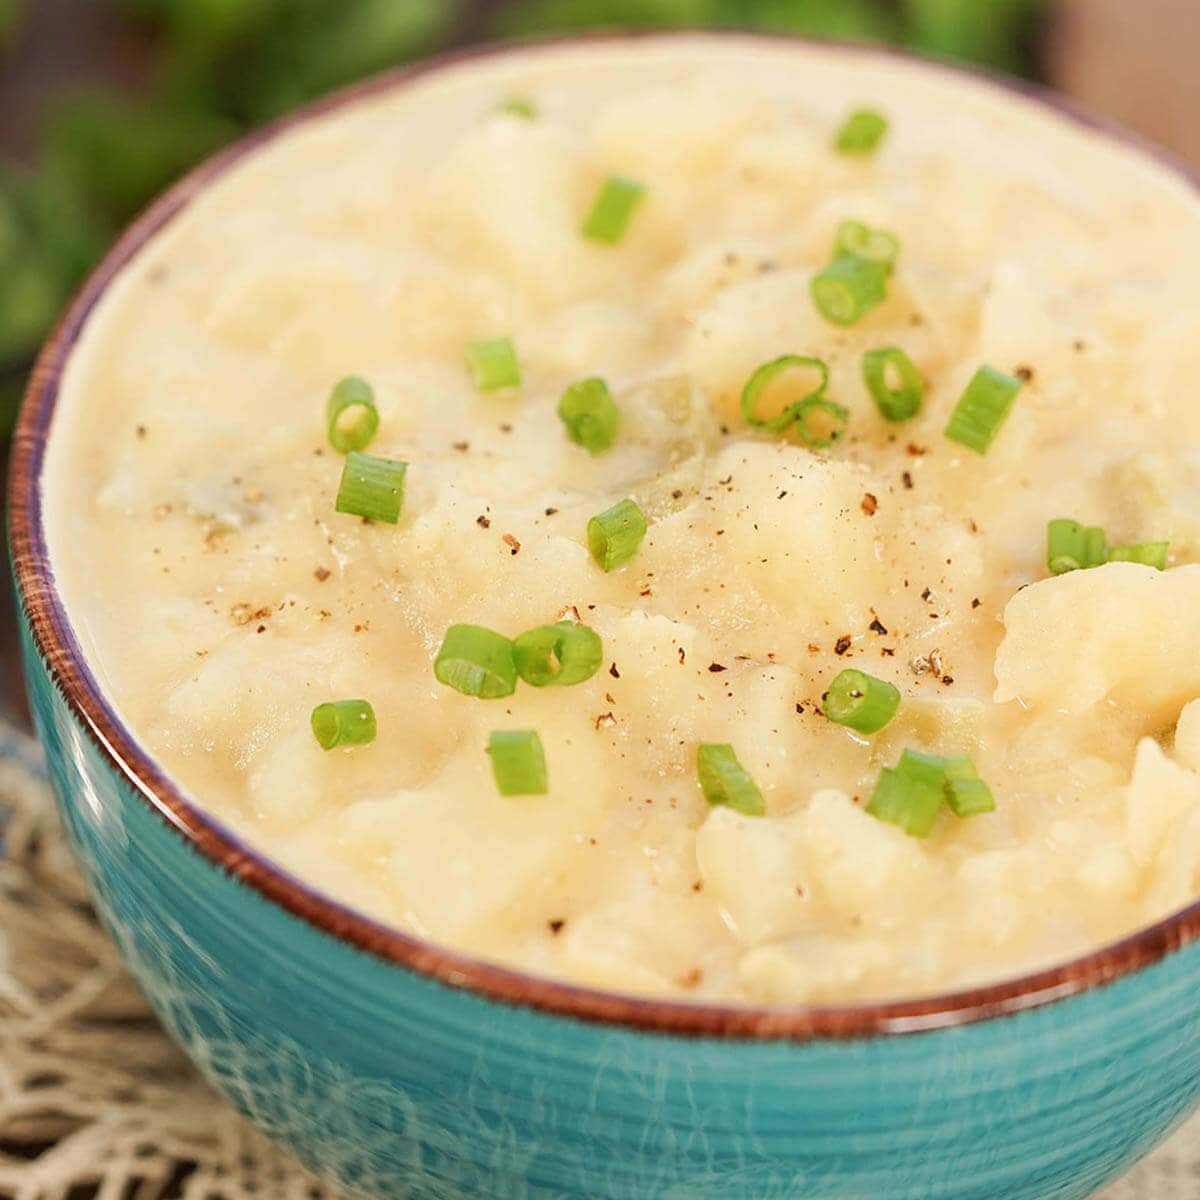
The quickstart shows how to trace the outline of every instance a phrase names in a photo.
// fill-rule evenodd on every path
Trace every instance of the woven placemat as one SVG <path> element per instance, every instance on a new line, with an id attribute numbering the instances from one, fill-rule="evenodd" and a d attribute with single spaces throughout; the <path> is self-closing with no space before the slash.
<path id="1" fill-rule="evenodd" d="M 29 739 L 0 724 L 0 1200 L 337 1200 L 212 1093 L 158 1026 L 94 918 L 58 826 L 36 745 Z M 1102 1193 L 1103 1200 L 1200 1200 L 1200 1117 L 1196 1117 L 1131 1174 Z"/>

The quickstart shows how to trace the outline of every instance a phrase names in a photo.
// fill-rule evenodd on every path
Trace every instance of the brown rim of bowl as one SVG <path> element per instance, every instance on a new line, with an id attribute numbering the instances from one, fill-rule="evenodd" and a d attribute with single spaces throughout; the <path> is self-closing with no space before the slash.
<path id="1" fill-rule="evenodd" d="M 129 226 L 85 282 L 37 359 L 15 433 L 9 483 L 9 537 L 19 597 L 39 652 L 72 711 L 124 779 L 170 825 L 210 861 L 301 920 L 380 959 L 481 996 L 562 1016 L 662 1033 L 755 1040 L 848 1039 L 927 1031 L 1011 1014 L 1062 999 L 1115 980 L 1159 960 L 1200 936 L 1200 900 L 1128 937 L 1061 965 L 985 986 L 918 998 L 848 1005 L 756 1007 L 639 998 L 528 975 L 466 956 L 381 924 L 320 893 L 253 850 L 218 821 L 195 806 L 138 743 L 101 692 L 70 627 L 50 567 L 41 510 L 40 478 L 50 421 L 64 367 L 94 307 L 112 281 L 148 241 L 210 183 L 251 152 L 293 127 L 363 98 L 400 87 L 451 65 L 528 48 L 525 42 L 466 48 L 383 73 L 307 106 L 251 134 L 194 169 L 154 202 Z M 626 40 L 642 36 L 742 40 L 817 45 L 831 53 L 923 60 L 930 69 L 963 74 L 1033 100 L 1083 126 L 1142 150 L 1200 189 L 1200 178 L 1155 146 L 1037 86 L 893 50 L 738 32 L 675 31 L 538 40 L 533 46 Z"/>

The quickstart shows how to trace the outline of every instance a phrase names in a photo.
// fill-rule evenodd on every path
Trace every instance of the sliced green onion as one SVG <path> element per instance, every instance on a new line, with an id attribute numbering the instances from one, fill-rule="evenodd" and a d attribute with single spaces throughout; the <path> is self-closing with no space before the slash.
<path id="1" fill-rule="evenodd" d="M 619 502 L 604 512 L 590 519 L 587 526 L 587 535 L 589 550 L 593 558 L 605 572 L 610 572 L 628 562 L 636 553 L 647 531 L 647 523 L 643 512 L 635 501 L 627 498 Z"/>
<path id="2" fill-rule="evenodd" d="M 1169 545 L 1167 541 L 1160 541 L 1113 548 L 1109 555 L 1109 561 L 1131 562 L 1149 566 L 1162 570 L 1166 567 Z"/>
<path id="3" fill-rule="evenodd" d="M 802 402 L 821 396 L 828 382 L 829 374 L 827 364 L 816 357 L 788 354 L 761 364 L 751 375 L 744 386 L 741 398 L 741 407 L 744 418 L 751 427 L 777 432 L 784 430 L 797 419 L 797 410 Z M 782 373 L 796 368 L 813 369 L 819 373 L 820 382 L 799 401 L 785 406 L 772 417 L 760 416 L 760 407 L 768 387 Z"/>
<path id="4" fill-rule="evenodd" d="M 944 430 L 944 436 L 981 454 L 985 453 L 1005 421 L 1022 384 L 1020 380 L 989 366 L 983 366 L 977 371 L 957 403 Z"/>
<path id="5" fill-rule="evenodd" d="M 448 628 L 434 664 L 434 673 L 438 681 L 466 695 L 486 699 L 502 698 L 512 694 L 516 689 L 517 676 L 512 643 L 508 638 L 484 627 L 458 623 Z"/>
<path id="6" fill-rule="evenodd" d="M 619 175 L 611 175 L 604 181 L 582 226 L 582 234 L 589 239 L 614 244 L 622 239 L 634 212 L 644 197 L 645 187 L 641 183 Z"/>
<path id="7" fill-rule="evenodd" d="M 832 682 L 824 698 L 823 711 L 829 720 L 867 734 L 878 732 L 891 721 L 898 709 L 901 697 L 897 688 L 890 683 L 855 669 L 848 669 L 840 672 Z"/>
<path id="8" fill-rule="evenodd" d="M 584 681 L 593 676 L 601 664 L 603 656 L 602 641 L 594 630 L 584 625 L 564 620 L 556 624 L 535 628 L 522 634 L 513 641 L 513 658 L 517 672 L 526 683 L 536 687 L 551 685 L 573 685 Z"/>
<path id="9" fill-rule="evenodd" d="M 497 107 L 499 112 L 528 120 L 534 120 L 538 115 L 538 108 L 534 101 L 525 96 L 511 96 Z"/>
<path id="10" fill-rule="evenodd" d="M 1058 575 L 1069 571 L 1103 565 L 1109 558 L 1105 531 L 1100 527 L 1086 527 L 1071 519 L 1060 518 L 1049 521 L 1047 528 L 1047 565 L 1052 574 Z"/>
<path id="11" fill-rule="evenodd" d="M 520 386 L 521 375 L 513 344 L 510 338 L 496 338 L 476 341 L 469 344 L 466 351 L 466 360 L 476 387 L 481 391 L 491 391 Z"/>
<path id="12" fill-rule="evenodd" d="M 947 804 L 955 815 L 963 818 L 995 810 L 995 802 L 990 789 L 979 777 L 971 760 L 965 756 L 936 756 L 906 748 L 896 768 L 883 770 L 867 808 L 868 812 L 880 819 L 898 825 L 911 835 L 923 837 L 928 835 L 943 804 Z"/>
<path id="13" fill-rule="evenodd" d="M 601 378 L 591 378 L 574 383 L 563 392 L 558 405 L 557 412 L 564 425 L 569 439 L 594 454 L 607 450 L 614 443 L 619 417 L 619 412 L 606 383 Z"/>
<path id="14" fill-rule="evenodd" d="M 924 385 L 919 372 L 905 351 L 898 347 L 887 347 L 867 351 L 862 357 L 862 374 L 864 382 L 882 416 L 889 421 L 902 421 L 913 417 L 920 409 L 924 394 Z"/>
<path id="15" fill-rule="evenodd" d="M 899 240 L 895 234 L 885 229 L 872 227 L 857 221 L 845 221 L 840 224 L 836 235 L 833 252 L 833 260 L 848 256 L 858 257 L 881 264 L 889 275 L 894 268 L 900 247 Z"/>
<path id="16" fill-rule="evenodd" d="M 1153 567 L 1160 570 L 1165 569 L 1170 544 L 1164 541 L 1140 543 L 1128 546 L 1108 548 L 1105 530 L 1100 527 L 1087 527 L 1071 519 L 1059 518 L 1049 521 L 1047 528 L 1047 568 L 1055 575 L 1102 565 L 1107 562 L 1132 562 Z"/>
<path id="17" fill-rule="evenodd" d="M 371 704 L 364 700 L 345 700 L 323 703 L 314 708 L 311 715 L 311 727 L 316 740 L 323 749 L 328 750 L 343 745 L 360 745 L 372 742 L 376 736 L 376 718 Z"/>
<path id="18" fill-rule="evenodd" d="M 330 394 L 326 408 L 326 417 L 329 443 L 339 453 L 364 450 L 374 437 L 379 425 L 379 417 L 372 386 L 360 377 L 350 376 L 339 381 Z"/>
<path id="19" fill-rule="evenodd" d="M 487 751 L 490 757 L 498 791 L 504 796 L 541 795 L 549 791 L 544 751 L 539 735 L 531 730 L 493 731 L 489 737 Z"/>
<path id="20" fill-rule="evenodd" d="M 710 806 L 725 806 L 749 816 L 760 816 L 765 814 L 765 804 L 759 788 L 739 762 L 730 744 L 701 744 L 698 749 L 697 761 L 699 781 L 705 799 Z"/>
<path id="21" fill-rule="evenodd" d="M 878 262 L 855 255 L 846 255 L 837 259 L 812 279 L 810 289 L 813 302 L 823 317 L 832 323 L 843 326 L 853 325 L 870 310 L 878 306 L 886 297 L 887 268 Z"/>
<path id="22" fill-rule="evenodd" d="M 944 786 L 940 783 L 934 784 L 922 779 L 913 778 L 898 769 L 883 768 L 866 810 L 878 819 L 897 825 L 911 836 L 924 837 L 930 833 L 944 802 Z"/>
<path id="23" fill-rule="evenodd" d="M 961 819 L 995 810 L 995 800 L 988 785 L 980 779 L 972 761 L 967 756 L 946 756 L 942 760 L 946 784 L 946 801 L 952 812 Z"/>
<path id="24" fill-rule="evenodd" d="M 944 763 L 940 757 L 905 748 L 895 770 L 903 786 L 901 790 L 892 794 L 903 799 L 904 827 L 910 835 L 923 837 L 928 835 L 946 798 L 946 779 Z M 879 816 L 871 807 L 875 802 L 874 795 L 867 811 Z"/>
<path id="25" fill-rule="evenodd" d="M 335 505 L 336 511 L 393 524 L 397 523 L 403 504 L 407 463 L 351 451 L 346 457 Z"/>
<path id="26" fill-rule="evenodd" d="M 902 754 L 896 769 L 906 777 L 916 781 L 941 786 L 945 783 L 945 765 L 942 757 L 906 748 Z"/>
<path id="27" fill-rule="evenodd" d="M 848 425 L 850 414 L 849 409 L 824 397 L 810 396 L 795 406 L 795 428 L 802 442 L 811 448 L 829 448 L 843 436 Z M 816 415 L 827 419 L 815 425 L 812 419 Z"/>
<path id="28" fill-rule="evenodd" d="M 869 154 L 875 150 L 888 130 L 888 120 L 877 110 L 864 108 L 856 110 L 849 115 L 839 129 L 834 141 L 835 149 L 840 153 L 852 155 Z"/>

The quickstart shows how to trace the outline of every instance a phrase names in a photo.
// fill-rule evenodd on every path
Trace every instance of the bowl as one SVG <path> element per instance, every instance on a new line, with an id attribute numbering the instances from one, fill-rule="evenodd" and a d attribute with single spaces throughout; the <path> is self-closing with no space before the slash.
<path id="1" fill-rule="evenodd" d="M 150 240 L 211 183 L 299 122 L 481 57 L 541 53 L 539 48 L 500 47 L 469 52 L 380 76 L 251 136 L 186 176 L 132 225 L 88 280 L 36 363 L 15 437 L 10 486 L 10 538 L 30 698 L 65 823 L 103 921 L 164 1025 L 228 1101 L 332 1183 L 361 1196 L 438 1200 L 475 1196 L 756 1200 L 801 1196 L 835 1200 L 1062 1200 L 1089 1195 L 1147 1151 L 1193 1108 L 1200 1096 L 1200 903 L 1122 941 L 1053 969 L 951 995 L 846 1006 L 757 1008 L 640 999 L 518 974 L 377 924 L 314 890 L 244 844 L 160 769 L 104 696 L 57 591 L 43 524 L 41 477 L 50 427 L 62 375 L 96 305 Z M 977 80 L 968 87 L 1013 90 L 1007 102 L 1047 110 L 1053 122 L 1091 122 L 1055 99 L 1018 85 Z M 819 52 L 877 61 L 888 52 L 829 46 Z M 958 69 L 930 63 L 920 70 L 945 74 Z"/>

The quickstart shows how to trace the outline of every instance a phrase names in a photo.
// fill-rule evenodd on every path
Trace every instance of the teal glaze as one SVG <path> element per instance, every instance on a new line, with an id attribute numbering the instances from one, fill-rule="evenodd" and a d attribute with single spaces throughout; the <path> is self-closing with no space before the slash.
<path id="1" fill-rule="evenodd" d="M 83 728 L 24 632 L 31 700 L 64 818 L 103 919 L 161 1019 L 210 1080 L 235 1105 L 322 1175 L 371 1200 L 600 1200 L 1075 1200 L 1089 1195 L 1147 1151 L 1195 1106 L 1200 1088 L 1200 946 L 1194 943 L 1116 982 L 1012 1015 L 924 1033 L 809 1041 L 692 1038 L 587 1022 L 483 998 L 359 951 L 283 910 L 200 855 L 133 788 Z"/>

